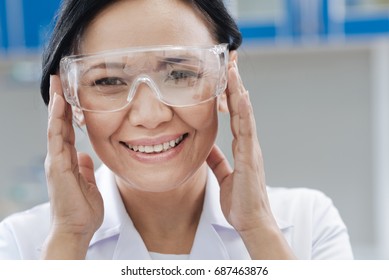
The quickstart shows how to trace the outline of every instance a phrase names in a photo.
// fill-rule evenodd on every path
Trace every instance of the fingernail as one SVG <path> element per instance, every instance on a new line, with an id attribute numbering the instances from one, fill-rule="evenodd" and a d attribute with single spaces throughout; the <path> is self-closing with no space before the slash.
<path id="1" fill-rule="evenodd" d="M 237 62 L 236 64 L 236 60 L 233 60 L 233 64 L 236 69 L 239 70 L 238 67 Z"/>
<path id="2" fill-rule="evenodd" d="M 51 116 L 53 105 L 54 107 L 55 100 L 57 96 L 57 93 L 56 92 L 52 93 L 50 91 L 50 97 L 48 105 L 48 113 L 49 117 Z"/>
<path id="3" fill-rule="evenodd" d="M 52 91 L 53 88 L 52 87 L 53 81 L 52 83 L 53 77 L 53 75 L 50 75 L 49 80 L 49 98 L 51 99 L 54 95 L 54 93 Z"/>
<path id="4" fill-rule="evenodd" d="M 54 75 L 50 75 L 49 79 L 49 83 L 51 84 L 49 84 L 50 88 L 52 87 Z"/>
<path id="5" fill-rule="evenodd" d="M 51 98 L 52 98 L 52 102 L 53 104 L 56 99 L 58 95 L 57 92 L 53 92 Z"/>

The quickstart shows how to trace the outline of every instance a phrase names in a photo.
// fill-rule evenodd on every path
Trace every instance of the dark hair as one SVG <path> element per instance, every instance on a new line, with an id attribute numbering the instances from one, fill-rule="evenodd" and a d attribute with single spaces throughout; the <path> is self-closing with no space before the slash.
<path id="1" fill-rule="evenodd" d="M 49 102 L 49 93 L 50 75 L 57 73 L 61 58 L 74 53 L 78 40 L 82 35 L 83 31 L 98 13 L 108 6 L 119 0 L 63 0 L 56 18 L 56 23 L 50 39 L 43 53 L 42 61 L 41 94 L 46 106 Z M 222 0 L 186 0 L 199 10 L 214 29 L 214 37 L 220 43 L 229 43 L 229 50 L 236 50 L 240 45 L 242 41 L 242 37 L 236 23 L 227 10 Z"/>

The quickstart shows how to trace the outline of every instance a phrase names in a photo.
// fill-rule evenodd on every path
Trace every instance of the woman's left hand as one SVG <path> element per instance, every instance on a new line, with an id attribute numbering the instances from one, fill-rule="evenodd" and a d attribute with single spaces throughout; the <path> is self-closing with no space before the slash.
<path id="1" fill-rule="evenodd" d="M 231 127 L 233 138 L 232 147 L 234 162 L 234 169 L 232 169 L 227 160 L 219 148 L 215 144 L 207 160 L 209 165 L 215 174 L 220 184 L 220 199 L 222 210 L 227 220 L 240 234 L 250 254 L 253 259 L 270 259 L 293 258 L 293 254 L 277 225 L 271 210 L 266 189 L 265 177 L 262 154 L 257 136 L 255 120 L 252 107 L 249 98 L 248 92 L 245 88 L 239 75 L 236 62 L 230 62 L 228 73 L 229 77 L 228 87 L 226 91 Z"/>

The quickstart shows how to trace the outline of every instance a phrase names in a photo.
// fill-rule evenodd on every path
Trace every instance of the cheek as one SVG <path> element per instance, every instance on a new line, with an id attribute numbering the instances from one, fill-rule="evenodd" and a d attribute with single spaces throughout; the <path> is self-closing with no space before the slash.
<path id="1" fill-rule="evenodd" d="M 88 135 L 93 146 L 98 145 L 99 141 L 104 141 L 112 135 L 116 131 L 120 124 L 119 120 L 120 118 L 113 113 L 109 114 L 87 113 L 84 115 L 85 119 L 85 123 Z"/>
<path id="2" fill-rule="evenodd" d="M 218 124 L 217 103 L 215 98 L 215 100 L 211 102 L 207 102 L 196 106 L 184 108 L 176 109 L 176 112 L 185 123 L 197 131 L 197 133 L 206 132 L 210 133 L 212 129 L 216 134 Z"/>

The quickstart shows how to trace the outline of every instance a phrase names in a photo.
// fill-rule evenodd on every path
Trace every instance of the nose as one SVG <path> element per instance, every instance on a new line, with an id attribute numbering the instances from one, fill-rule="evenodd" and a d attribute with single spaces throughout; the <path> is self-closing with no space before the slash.
<path id="1" fill-rule="evenodd" d="M 172 108 L 168 106 L 163 103 L 158 99 L 159 91 L 153 81 L 148 78 L 144 77 L 139 77 L 136 82 L 131 88 L 129 93 L 128 100 L 131 104 L 130 109 L 128 113 L 128 117 L 130 122 L 133 126 L 142 126 L 149 129 L 157 128 L 160 124 L 167 122 L 171 120 L 173 116 Z"/>
<path id="2" fill-rule="evenodd" d="M 129 103 L 133 98 L 136 92 L 138 87 L 142 84 L 146 84 L 153 90 L 155 95 L 159 98 L 160 97 L 160 93 L 158 88 L 154 81 L 147 75 L 143 74 L 135 78 L 130 88 L 127 100 Z"/>

